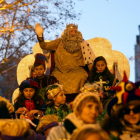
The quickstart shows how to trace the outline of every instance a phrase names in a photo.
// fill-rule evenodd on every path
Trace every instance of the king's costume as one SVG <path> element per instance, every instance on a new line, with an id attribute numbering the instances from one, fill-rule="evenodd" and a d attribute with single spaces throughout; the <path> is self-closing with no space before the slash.
<path id="1" fill-rule="evenodd" d="M 43 37 L 38 37 L 39 43 L 41 48 L 47 50 L 51 50 L 49 51 L 55 50 L 55 67 L 52 73 L 50 74 L 53 76 L 59 81 L 59 84 L 61 84 L 64 86 L 64 90 L 65 90 L 67 94 L 76 93 L 79 91 L 79 90 L 84 84 L 88 76 L 88 75 L 85 69 L 84 68 L 87 63 L 87 65 L 93 63 L 94 58 L 95 58 L 93 53 L 89 45 L 85 40 L 84 42 L 82 35 L 77 29 L 78 27 L 77 25 L 73 24 L 68 24 L 61 37 L 53 41 L 49 42 L 44 42 L 44 41 Z M 69 29 L 71 28 L 75 28 L 77 31 L 77 34 L 73 37 L 72 38 L 69 34 Z"/>

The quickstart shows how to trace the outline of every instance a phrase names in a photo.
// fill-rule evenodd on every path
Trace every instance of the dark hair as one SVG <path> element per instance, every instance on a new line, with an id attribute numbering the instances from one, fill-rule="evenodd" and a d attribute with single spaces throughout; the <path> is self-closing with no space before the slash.
<path id="1" fill-rule="evenodd" d="M 7 105 L 5 101 L 0 101 L 0 119 L 11 119 L 11 116 L 8 110 Z"/>
<path id="2" fill-rule="evenodd" d="M 38 93 L 39 93 L 39 89 L 34 88 L 35 90 L 34 96 L 33 96 L 32 100 L 34 100 L 35 108 L 40 110 L 43 103 L 43 99 L 42 98 Z M 21 91 L 20 92 L 19 96 L 15 99 L 14 103 L 15 109 L 16 110 L 20 107 L 25 107 L 25 101 L 26 99 L 24 95 L 23 90 Z"/>
<path id="3" fill-rule="evenodd" d="M 34 66 L 34 68 L 39 66 L 42 65 L 43 65 L 45 71 L 46 67 L 46 66 L 40 63 L 35 63 Z"/>
<path id="4" fill-rule="evenodd" d="M 99 56 L 95 58 L 97 59 L 94 60 L 93 66 L 90 72 L 88 79 L 89 82 L 92 82 L 94 77 L 96 76 L 97 72 L 96 63 L 99 61 L 103 61 L 106 65 L 106 67 L 103 73 L 104 73 L 105 76 L 103 76 L 103 79 L 106 80 L 111 76 L 109 75 L 113 75 L 112 74 L 109 70 L 107 66 L 107 64 L 106 60 L 103 56 Z"/>

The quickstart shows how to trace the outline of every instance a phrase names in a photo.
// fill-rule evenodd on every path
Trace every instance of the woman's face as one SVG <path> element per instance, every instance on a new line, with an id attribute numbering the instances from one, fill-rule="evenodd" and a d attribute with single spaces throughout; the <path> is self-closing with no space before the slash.
<path id="1" fill-rule="evenodd" d="M 35 89 L 31 88 L 26 88 L 23 90 L 24 96 L 25 98 L 30 100 L 31 99 L 32 99 L 35 93 Z"/>
<path id="2" fill-rule="evenodd" d="M 139 109 L 140 111 L 139 107 L 133 106 L 135 105 L 129 105 L 131 106 L 127 106 L 129 107 L 125 109 L 124 112 L 124 120 L 131 124 L 137 124 L 140 120 L 140 114 Z"/>
<path id="3" fill-rule="evenodd" d="M 86 124 L 91 124 L 96 123 L 99 112 L 99 104 L 95 103 L 90 101 L 91 102 L 86 103 L 82 110 L 81 114 L 79 115 L 81 120 L 84 120 L 82 121 Z"/>

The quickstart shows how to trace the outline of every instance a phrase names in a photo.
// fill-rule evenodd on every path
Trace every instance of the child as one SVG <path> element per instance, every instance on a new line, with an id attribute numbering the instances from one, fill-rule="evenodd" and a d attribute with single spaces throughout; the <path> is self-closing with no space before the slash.
<path id="1" fill-rule="evenodd" d="M 34 79 L 39 85 L 40 89 L 46 87 L 50 84 L 50 80 L 49 76 L 48 76 L 44 74 L 46 69 L 45 65 L 45 61 L 47 61 L 46 57 L 42 54 L 41 53 L 37 53 L 35 56 L 34 68 L 34 72 L 36 76 Z"/>
<path id="2" fill-rule="evenodd" d="M 125 78 L 124 78 L 122 82 L 116 87 L 113 88 L 116 90 L 116 97 L 113 98 L 108 105 L 108 108 L 107 108 L 109 116 L 106 118 L 105 119 L 102 127 L 105 130 L 110 134 L 110 138 L 113 140 L 127 140 L 125 139 L 131 140 L 131 139 L 135 140 L 140 139 L 140 98 L 140 89 L 138 88 L 139 86 L 134 83 L 130 82 Z M 140 86 L 140 81 L 139 84 Z"/>
<path id="3" fill-rule="evenodd" d="M 85 125 L 88 124 L 95 124 L 93 125 L 97 128 L 100 128 L 100 126 L 98 122 L 97 121 L 98 116 L 100 108 L 100 99 L 98 95 L 88 92 L 83 92 L 78 95 L 73 102 L 73 110 L 74 112 L 69 114 L 65 119 L 64 121 L 64 125 L 55 127 L 51 129 L 51 130 L 47 139 L 48 140 L 69 139 L 71 135 L 76 128 L 79 129 Z"/>
<path id="4" fill-rule="evenodd" d="M 46 95 L 49 100 L 47 103 L 46 108 L 45 115 L 52 114 L 57 115 L 58 117 L 58 121 L 61 122 L 62 122 L 65 117 L 70 113 L 70 111 L 69 107 L 65 104 L 66 100 L 65 91 L 63 90 L 63 86 L 58 84 L 52 84 L 54 85 L 49 85 L 46 89 Z"/>
<path id="5" fill-rule="evenodd" d="M 102 56 L 97 57 L 94 61 L 94 63 L 92 69 L 90 73 L 90 77 L 89 75 L 88 80 L 90 83 L 94 83 L 94 82 L 100 85 L 101 86 L 101 90 L 105 91 L 109 91 L 111 87 L 115 85 L 118 80 L 114 78 L 116 77 L 109 71 L 109 70 L 107 66 L 107 63 L 104 57 Z M 102 81 L 103 83 L 103 84 L 101 83 Z"/>
<path id="6" fill-rule="evenodd" d="M 19 87 L 20 93 L 16 100 L 15 99 L 15 104 L 14 104 L 16 112 L 16 113 L 18 116 L 19 117 L 24 114 L 27 115 L 28 113 L 28 116 L 33 117 L 33 115 L 42 113 L 40 111 L 43 104 L 43 99 L 38 95 L 38 91 L 39 87 L 38 88 L 38 83 L 32 79 L 28 79 L 26 80 L 25 80 L 21 83 Z"/>
<path id="7" fill-rule="evenodd" d="M 38 133 L 41 133 L 47 137 L 49 133 L 49 132 L 53 127 L 58 125 L 58 117 L 54 115 L 44 115 L 40 120 L 36 130 Z"/>

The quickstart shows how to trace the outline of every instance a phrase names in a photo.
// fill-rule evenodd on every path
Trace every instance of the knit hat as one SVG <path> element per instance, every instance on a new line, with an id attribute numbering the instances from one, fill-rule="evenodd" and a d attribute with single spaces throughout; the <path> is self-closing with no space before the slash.
<path id="1" fill-rule="evenodd" d="M 140 105 L 140 89 L 138 87 L 140 86 L 140 82 L 132 83 L 134 82 L 129 82 L 127 78 L 125 71 L 124 74 L 123 80 L 118 86 L 114 87 L 111 88 L 111 89 L 116 91 L 116 97 L 113 98 L 109 103 L 107 109 L 108 114 L 111 115 L 111 110 L 114 105 L 117 105 L 118 107 L 119 108 L 115 108 L 118 110 L 122 108 L 123 107 L 131 105 Z"/>
<path id="2" fill-rule="evenodd" d="M 91 97 L 89 96 L 94 97 L 100 104 L 100 99 L 98 95 L 90 92 L 84 92 L 79 94 L 78 94 L 74 100 L 73 103 L 73 111 L 76 113 L 77 108 L 81 101 L 85 99 L 87 97 Z"/>
<path id="3" fill-rule="evenodd" d="M 45 61 L 48 61 L 46 57 L 44 57 L 46 56 L 40 53 L 37 53 L 35 56 L 35 60 L 34 64 L 43 64 L 41 65 L 45 66 Z"/>
<path id="4" fill-rule="evenodd" d="M 57 126 L 58 124 L 58 117 L 52 114 L 53 115 L 44 115 L 40 120 L 38 126 L 36 130 L 38 132 L 42 132 L 42 133 L 46 130 L 54 126 Z"/>
<path id="5" fill-rule="evenodd" d="M 50 100 L 54 98 L 52 97 L 55 97 L 59 92 L 63 91 L 63 86 L 58 84 L 55 84 L 47 86 L 46 91 L 47 98 Z"/>
<path id="6" fill-rule="evenodd" d="M 19 87 L 20 92 L 21 91 L 25 88 L 31 88 L 38 89 L 39 88 L 38 83 L 34 80 L 30 78 L 28 78 L 22 82 Z"/>

